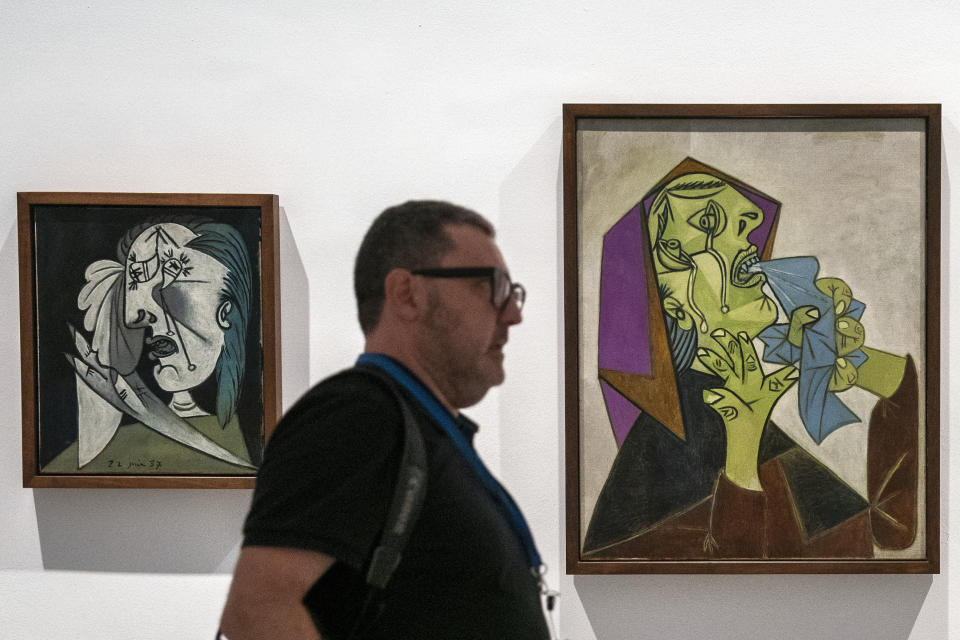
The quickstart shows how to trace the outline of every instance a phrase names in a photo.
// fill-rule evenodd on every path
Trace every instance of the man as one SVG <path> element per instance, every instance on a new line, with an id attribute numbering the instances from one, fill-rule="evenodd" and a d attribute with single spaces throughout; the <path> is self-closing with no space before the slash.
<path id="1" fill-rule="evenodd" d="M 480 401 L 491 387 L 504 381 L 503 352 L 510 326 L 520 322 L 525 289 L 510 281 L 490 223 L 474 212 L 444 202 L 420 201 L 384 210 L 366 234 L 355 263 L 355 285 L 360 323 L 367 341 L 358 368 L 328 379 L 310 391 L 287 415 L 271 437 L 245 528 L 245 540 L 222 620 L 222 633 L 231 640 L 266 638 L 318 638 L 318 631 L 327 638 L 347 637 L 359 616 L 364 638 L 424 639 L 503 638 L 543 639 L 549 637 L 539 601 L 539 558 L 520 512 L 478 459 L 470 441 L 478 428 L 458 411 Z M 363 575 L 384 524 L 397 476 L 403 432 L 401 411 L 389 390 L 362 368 L 379 367 L 398 381 L 425 441 L 428 463 L 426 499 L 394 575 L 374 606 L 360 614 L 367 591 Z"/>

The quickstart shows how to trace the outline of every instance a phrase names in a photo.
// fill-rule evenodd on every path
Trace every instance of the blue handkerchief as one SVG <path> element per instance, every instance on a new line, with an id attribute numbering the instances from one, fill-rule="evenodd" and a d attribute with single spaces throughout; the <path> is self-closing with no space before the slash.
<path id="1" fill-rule="evenodd" d="M 789 323 L 772 325 L 758 335 L 765 347 L 764 361 L 782 365 L 795 364 L 799 367 L 798 396 L 799 411 L 804 427 L 818 445 L 831 433 L 844 425 L 859 422 L 859 418 L 828 387 L 838 355 L 835 334 L 836 314 L 832 298 L 816 289 L 815 281 L 820 267 L 815 257 L 793 257 L 762 262 L 756 267 L 764 273 L 774 293 L 788 317 L 799 307 L 812 305 L 820 311 L 820 319 L 806 326 L 800 348 L 788 342 Z M 841 316 L 859 320 L 865 308 L 862 302 L 854 300 Z M 843 356 L 858 368 L 868 358 L 861 349 Z"/>

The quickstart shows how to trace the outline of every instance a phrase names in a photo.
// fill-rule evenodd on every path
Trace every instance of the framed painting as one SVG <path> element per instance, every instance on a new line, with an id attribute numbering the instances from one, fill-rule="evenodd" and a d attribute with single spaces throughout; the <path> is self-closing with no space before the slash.
<path id="1" fill-rule="evenodd" d="M 939 571 L 939 423 L 940 105 L 625 105 L 569 104 L 564 106 L 564 221 L 566 556 L 568 573 L 935 573 Z"/>
<path id="2" fill-rule="evenodd" d="M 281 412 L 278 256 L 278 197 L 272 195 L 164 194 L 18 192 L 18 221 L 21 329 L 23 481 L 25 487 L 149 487 L 252 488 L 265 443 Z"/>

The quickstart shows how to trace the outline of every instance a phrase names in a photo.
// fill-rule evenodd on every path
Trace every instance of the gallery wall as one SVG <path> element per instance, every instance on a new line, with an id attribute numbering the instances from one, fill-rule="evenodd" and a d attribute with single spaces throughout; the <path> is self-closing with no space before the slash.
<path id="1" fill-rule="evenodd" d="M 561 597 L 557 620 L 562 638 L 612 640 L 642 637 L 939 639 L 960 636 L 960 624 L 946 597 L 960 575 L 947 533 L 959 509 L 951 492 L 960 464 L 951 448 L 950 371 L 960 352 L 952 337 L 949 286 L 959 261 L 950 253 L 956 149 L 960 149 L 960 52 L 955 45 L 960 13 L 957 2 L 811 2 L 771 6 L 767 3 L 541 2 L 440 3 L 191 2 L 0 2 L 0 261 L 2 322 L 0 388 L 0 526 L 0 638 L 210 638 L 226 595 L 249 491 L 21 489 L 16 191 L 85 191 L 275 193 L 281 197 L 284 405 L 326 375 L 350 364 L 362 345 L 351 294 L 352 256 L 369 221 L 385 207 L 411 198 L 446 198 L 482 211 L 498 225 L 500 244 L 513 274 L 529 291 L 523 324 L 513 329 L 507 349 L 507 383 L 468 413 L 482 424 L 478 449 L 525 509 Z M 565 102 L 943 102 L 943 220 L 941 505 L 942 573 L 934 576 L 564 576 L 562 463 L 561 106 Z"/>

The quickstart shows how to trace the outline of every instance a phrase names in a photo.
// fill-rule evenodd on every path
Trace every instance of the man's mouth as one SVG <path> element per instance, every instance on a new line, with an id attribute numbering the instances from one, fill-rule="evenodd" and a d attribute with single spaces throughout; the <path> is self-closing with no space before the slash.
<path id="1" fill-rule="evenodd" d="M 148 336 L 145 340 L 145 344 L 148 349 L 148 356 L 154 360 L 171 356 L 179 352 L 179 348 L 176 342 L 167 337 L 159 336 L 158 337 Z"/>
<path id="2" fill-rule="evenodd" d="M 751 248 L 740 251 L 735 258 L 731 270 L 731 275 L 730 279 L 733 286 L 744 288 L 754 287 L 765 281 L 765 276 L 759 272 L 753 272 L 749 269 L 755 265 L 759 264 L 756 247 L 749 247 Z"/>

